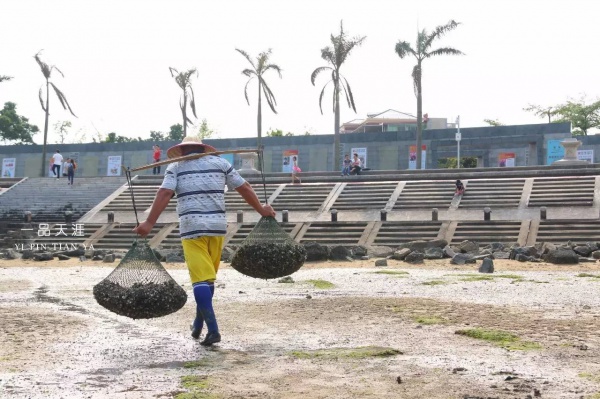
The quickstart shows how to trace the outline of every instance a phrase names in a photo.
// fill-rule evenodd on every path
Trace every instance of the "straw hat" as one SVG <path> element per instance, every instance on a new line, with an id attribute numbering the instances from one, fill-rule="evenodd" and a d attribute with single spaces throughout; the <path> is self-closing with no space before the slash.
<path id="1" fill-rule="evenodd" d="M 203 149 L 203 152 L 213 152 L 218 151 L 213 147 L 203 143 L 198 137 L 188 136 L 183 139 L 181 143 L 176 145 L 172 147 L 167 150 L 167 158 L 174 158 L 182 156 L 184 154 L 184 150 L 187 150 L 191 148 Z"/>

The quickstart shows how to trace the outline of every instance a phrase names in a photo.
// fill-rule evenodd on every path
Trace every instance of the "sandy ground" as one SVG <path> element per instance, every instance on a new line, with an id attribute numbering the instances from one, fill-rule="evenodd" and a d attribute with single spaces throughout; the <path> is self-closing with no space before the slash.
<path id="1" fill-rule="evenodd" d="M 534 398 L 600 398 L 600 278 L 577 276 L 581 273 L 600 275 L 599 263 L 587 263 L 572 267 L 497 260 L 493 280 L 479 280 L 475 265 L 456 266 L 443 259 L 415 267 L 402 262 L 389 261 L 389 267 L 374 268 L 374 260 L 339 264 L 328 262 L 308 264 L 292 276 L 296 282 L 289 284 L 247 278 L 225 265 L 219 273 L 214 303 L 224 341 L 206 350 L 188 335 L 195 307 L 185 265 L 167 264 L 170 274 L 188 291 L 188 304 L 178 312 L 162 318 L 138 321 L 118 316 L 99 306 L 92 297 L 92 287 L 117 266 L 76 260 L 47 262 L 16 261 L 0 261 L 0 398 L 168 398 L 191 399 L 244 398 Z M 475 327 L 506 331 L 517 335 L 521 342 L 536 344 L 529 350 L 508 349 L 493 343 L 459 335 L 454 332 Z M 390 356 L 360 356 L 362 346 L 398 350 Z M 330 288 L 315 288 L 309 280 L 326 280 L 334 285 Z M 379 274 L 384 270 L 404 274 Z"/>

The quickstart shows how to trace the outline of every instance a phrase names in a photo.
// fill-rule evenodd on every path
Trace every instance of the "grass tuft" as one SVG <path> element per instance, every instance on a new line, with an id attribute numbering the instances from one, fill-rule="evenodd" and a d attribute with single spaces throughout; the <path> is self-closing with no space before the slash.
<path id="1" fill-rule="evenodd" d="M 320 279 L 315 279 L 317 280 L 306 280 L 306 282 L 312 284 L 315 288 L 320 289 L 330 289 L 335 287 L 336 286 L 332 283 L 328 281 Z"/>
<path id="2" fill-rule="evenodd" d="M 500 330 L 496 330 L 479 328 L 472 328 L 474 329 L 458 330 L 454 334 L 462 335 L 473 338 L 488 341 L 508 350 L 535 350 L 542 349 L 541 345 L 537 343 L 528 341 L 521 341 L 520 337 L 512 333 Z"/>
<path id="3" fill-rule="evenodd" d="M 477 275 L 475 276 L 466 277 L 459 280 L 462 281 L 468 281 L 466 282 L 475 281 L 494 281 L 494 277 L 485 275 Z"/>
<path id="4" fill-rule="evenodd" d="M 198 368 L 205 367 L 209 365 L 209 363 L 207 359 L 203 359 L 201 360 L 193 361 L 189 361 L 184 363 L 184 368 Z"/>
<path id="5" fill-rule="evenodd" d="M 288 354 L 299 359 L 313 359 L 317 358 L 330 359 L 346 358 L 347 359 L 361 359 L 375 357 L 388 357 L 403 354 L 399 350 L 387 347 L 370 346 L 351 348 L 336 348 L 307 351 L 293 351 Z"/>
<path id="6" fill-rule="evenodd" d="M 374 274 L 396 275 L 408 275 L 409 273 L 405 271 L 399 270 L 381 270 L 380 271 L 372 272 Z"/>
<path id="7" fill-rule="evenodd" d="M 446 323 L 446 320 L 436 316 L 419 316 L 414 318 L 415 321 L 420 324 L 425 325 L 430 325 L 441 324 Z"/>
<path id="8" fill-rule="evenodd" d="M 421 283 L 421 285 L 435 286 L 440 285 L 445 285 L 449 284 L 449 282 L 441 280 L 432 280 L 425 282 Z"/>
<path id="9" fill-rule="evenodd" d="M 600 278 L 600 275 L 596 275 L 587 273 L 580 273 L 575 277 L 583 277 L 596 278 Z"/>

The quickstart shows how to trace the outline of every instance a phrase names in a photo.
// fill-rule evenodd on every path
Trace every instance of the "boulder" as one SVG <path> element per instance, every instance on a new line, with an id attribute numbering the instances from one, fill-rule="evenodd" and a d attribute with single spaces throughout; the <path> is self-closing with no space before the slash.
<path id="1" fill-rule="evenodd" d="M 35 254 L 33 259 L 36 261 L 49 261 L 53 260 L 53 254 L 48 252 L 45 252 L 41 253 Z"/>
<path id="2" fill-rule="evenodd" d="M 490 244 L 490 248 L 492 252 L 503 251 L 505 247 L 503 243 L 497 242 L 493 242 Z"/>
<path id="3" fill-rule="evenodd" d="M 415 264 L 419 264 L 423 263 L 424 258 L 424 254 L 422 252 L 414 251 L 413 251 L 405 257 L 404 261 L 408 263 Z"/>
<path id="4" fill-rule="evenodd" d="M 92 258 L 92 260 L 97 261 L 103 260 L 103 256 L 99 255 L 94 255 Z"/>
<path id="5" fill-rule="evenodd" d="M 556 250 L 558 248 L 552 243 L 548 242 L 544 242 L 541 247 L 540 252 L 539 250 L 540 255 L 544 255 L 548 253 L 548 252 L 552 250 Z"/>
<path id="6" fill-rule="evenodd" d="M 592 252 L 592 250 L 589 246 L 585 245 L 581 246 L 577 246 L 573 248 L 573 251 L 579 255 L 584 257 L 588 257 Z"/>
<path id="7" fill-rule="evenodd" d="M 58 254 L 57 256 L 58 260 L 64 261 L 62 260 L 67 260 L 71 259 L 70 257 L 64 254 Z"/>
<path id="8" fill-rule="evenodd" d="M 562 249 L 553 250 L 548 252 L 545 257 L 545 260 L 550 263 L 557 264 L 576 264 L 579 262 L 579 258 L 577 254 L 572 250 Z"/>
<path id="9" fill-rule="evenodd" d="M 404 248 L 394 252 L 391 256 L 392 259 L 397 260 L 404 260 L 408 254 L 409 255 L 411 252 L 412 251 L 408 248 Z"/>
<path id="10" fill-rule="evenodd" d="M 449 246 L 445 246 L 443 250 L 444 255 L 450 258 L 453 258 L 456 254 L 455 250 L 453 248 Z"/>
<path id="11" fill-rule="evenodd" d="M 352 260 L 351 253 L 351 252 L 349 248 L 345 246 L 338 245 L 336 246 L 332 246 L 330 251 L 329 258 L 332 260 L 344 261 L 348 260 Z"/>
<path id="12" fill-rule="evenodd" d="M 21 258 L 24 259 L 33 259 L 34 255 L 34 253 L 32 250 L 28 249 L 29 250 L 23 250 L 22 253 Z"/>
<path id="13" fill-rule="evenodd" d="M 497 251 L 498 252 L 494 252 L 494 255 L 493 253 L 495 259 L 509 259 L 510 255 L 510 253 L 509 252 Z"/>
<path id="14" fill-rule="evenodd" d="M 367 256 L 368 249 L 364 246 L 360 245 L 356 246 L 354 246 L 350 248 L 351 253 L 353 257 L 357 259 L 361 259 L 362 257 Z"/>
<path id="15" fill-rule="evenodd" d="M 387 261 L 387 259 L 377 259 L 375 262 L 375 266 L 378 267 L 384 267 L 388 266 Z"/>
<path id="16" fill-rule="evenodd" d="M 303 244 L 307 254 L 306 261 L 323 261 L 329 259 L 329 247 L 326 246 L 313 241 L 307 242 Z"/>
<path id="17" fill-rule="evenodd" d="M 290 276 L 286 276 L 278 280 L 278 283 L 294 283 L 294 279 Z"/>
<path id="18" fill-rule="evenodd" d="M 459 245 L 459 248 L 461 253 L 471 253 L 478 252 L 479 250 L 479 244 L 476 242 L 468 240 L 464 240 L 466 241 L 462 241 Z"/>
<path id="19" fill-rule="evenodd" d="M 468 263 L 476 263 L 475 259 L 473 259 L 473 256 L 469 254 L 459 253 L 454 256 L 450 262 L 451 264 L 462 265 Z"/>
<path id="20" fill-rule="evenodd" d="M 527 246 L 523 247 L 515 247 L 511 249 L 509 259 L 515 259 L 516 261 L 517 255 L 523 255 L 527 257 L 533 256 L 537 256 L 538 252 L 538 251 L 535 247 L 531 246 Z"/>
<path id="21" fill-rule="evenodd" d="M 599 248 L 597 243 L 595 242 L 586 242 L 585 246 L 586 244 L 592 251 L 597 251 Z"/>
<path id="22" fill-rule="evenodd" d="M 424 241 L 421 240 L 417 241 L 413 241 L 401 244 L 397 249 L 402 249 L 407 248 L 413 251 L 423 252 L 427 248 L 443 248 L 448 245 L 447 241 L 442 239 L 434 239 L 436 240 Z"/>
<path id="23" fill-rule="evenodd" d="M 424 258 L 427 259 L 439 259 L 443 258 L 444 252 L 443 254 L 443 249 L 442 249 L 438 247 L 433 247 L 435 248 L 427 248 L 425 249 Z"/>
<path id="24" fill-rule="evenodd" d="M 107 263 L 111 263 L 115 261 L 115 257 L 114 254 L 107 254 L 102 258 L 102 262 Z"/>
<path id="25" fill-rule="evenodd" d="M 494 273 L 494 264 L 492 259 L 488 258 L 484 259 L 480 267 L 479 268 L 479 272 L 482 273 Z"/>
<path id="26" fill-rule="evenodd" d="M 81 245 L 80 245 L 75 249 L 67 251 L 64 251 L 63 254 L 70 257 L 77 257 L 84 256 L 85 254 L 85 248 Z"/>
<path id="27" fill-rule="evenodd" d="M 600 250 L 596 251 L 595 251 L 591 254 L 594 259 L 600 259 Z"/>
<path id="28" fill-rule="evenodd" d="M 395 252 L 394 251 L 391 247 L 385 246 L 368 246 L 367 249 L 369 254 L 373 257 L 386 257 L 391 255 Z"/>
<path id="29" fill-rule="evenodd" d="M 517 253 L 514 259 L 520 262 L 525 262 L 529 261 L 531 257 L 528 256 L 520 253 Z"/>
<path id="30" fill-rule="evenodd" d="M 16 250 L 12 249 L 7 249 L 4 253 L 3 258 L 5 259 L 12 260 L 20 258 L 20 255 Z"/>

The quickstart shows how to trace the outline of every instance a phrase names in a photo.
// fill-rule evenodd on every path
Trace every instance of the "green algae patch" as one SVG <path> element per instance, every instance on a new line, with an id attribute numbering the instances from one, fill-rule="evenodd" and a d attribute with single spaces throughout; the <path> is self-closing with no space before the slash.
<path id="1" fill-rule="evenodd" d="M 174 399 L 221 399 L 222 396 L 208 392 L 210 385 L 208 377 L 203 375 L 187 375 L 181 377 L 181 383 L 184 388 L 190 391 L 189 392 L 181 393 L 177 394 Z"/>
<path id="2" fill-rule="evenodd" d="M 418 323 L 422 325 L 430 325 L 443 324 L 447 322 L 448 321 L 444 319 L 436 316 L 419 316 L 414 318 L 414 320 Z"/>
<path id="3" fill-rule="evenodd" d="M 307 351 L 293 351 L 288 354 L 299 359 L 359 359 L 396 356 L 403 353 L 399 350 L 387 347 L 369 346 L 364 347 L 350 348 L 335 348 Z"/>
<path id="4" fill-rule="evenodd" d="M 600 275 L 598 275 L 587 273 L 580 273 L 575 277 L 579 277 L 596 278 L 600 278 Z"/>
<path id="5" fill-rule="evenodd" d="M 421 283 L 421 285 L 434 286 L 441 285 L 445 285 L 449 284 L 449 282 L 441 280 L 432 280 L 428 281 Z"/>
<path id="6" fill-rule="evenodd" d="M 510 350 L 535 350 L 542 349 L 541 345 L 537 343 L 528 341 L 522 341 L 518 335 L 506 331 L 489 329 L 473 328 L 474 329 L 459 330 L 455 331 L 455 334 L 466 336 L 472 338 L 491 342 L 500 347 Z"/>
<path id="7" fill-rule="evenodd" d="M 201 359 L 203 360 L 191 361 L 185 362 L 183 366 L 185 368 L 191 369 L 195 368 L 199 368 L 206 367 L 210 365 L 210 362 L 206 359 Z"/>
<path id="8" fill-rule="evenodd" d="M 332 283 L 328 281 L 320 279 L 315 279 L 317 280 L 306 280 L 307 283 L 312 284 L 315 288 L 320 289 L 330 289 L 335 287 L 336 286 Z"/>
<path id="9" fill-rule="evenodd" d="M 404 276 L 409 275 L 409 273 L 405 271 L 399 270 L 379 270 L 381 271 L 371 272 L 374 274 L 380 274 L 398 276 Z"/>
<path id="10" fill-rule="evenodd" d="M 473 281 L 494 281 L 494 277 L 486 275 L 474 275 L 476 276 L 471 276 L 463 278 L 460 279 L 460 281 L 472 282 Z"/>

